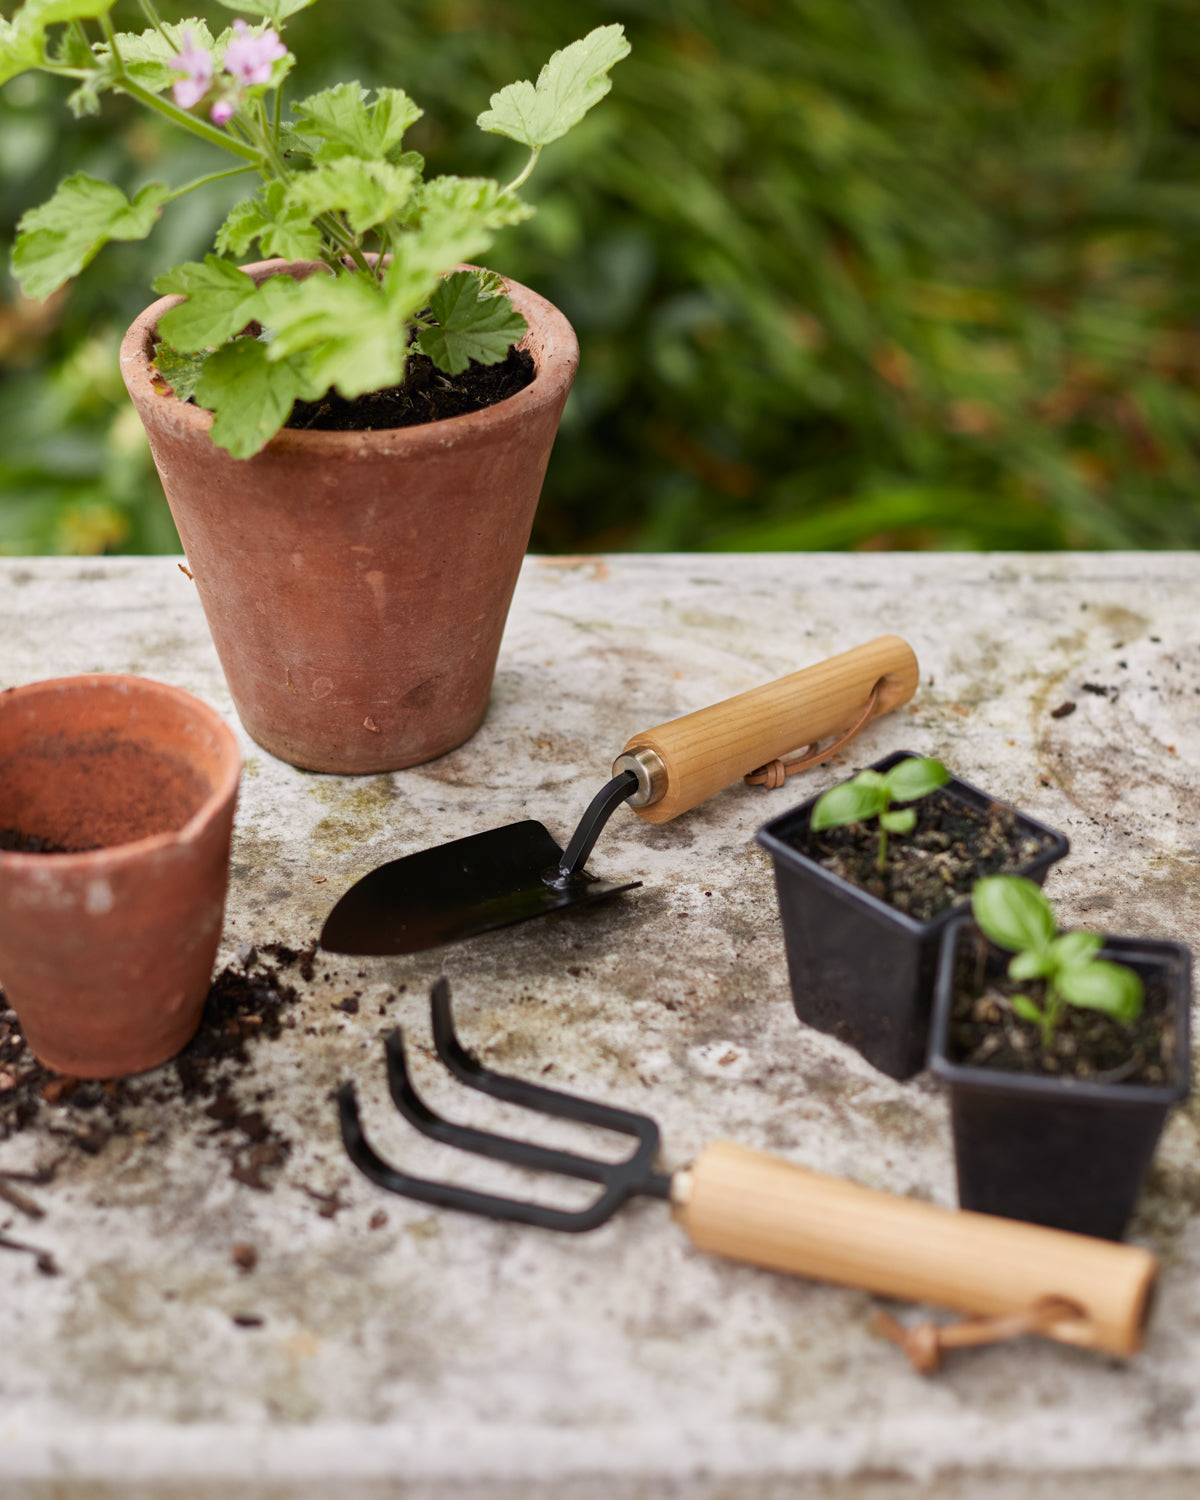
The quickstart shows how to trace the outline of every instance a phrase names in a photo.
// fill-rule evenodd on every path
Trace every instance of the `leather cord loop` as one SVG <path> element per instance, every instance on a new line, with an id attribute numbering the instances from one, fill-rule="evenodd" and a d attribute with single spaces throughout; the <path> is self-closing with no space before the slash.
<path id="1" fill-rule="evenodd" d="M 1067 1320 L 1077 1322 L 1085 1317 L 1084 1310 L 1075 1303 L 1063 1297 L 1045 1297 L 1023 1311 L 992 1317 L 967 1318 L 944 1326 L 928 1322 L 907 1328 L 888 1312 L 879 1309 L 874 1320 L 875 1329 L 904 1352 L 915 1370 L 923 1374 L 934 1374 L 940 1368 L 946 1351 L 955 1348 L 974 1347 L 1012 1339 L 1030 1334 L 1047 1334 L 1054 1324 Z"/>
<path id="2" fill-rule="evenodd" d="M 823 749 L 817 749 L 815 743 L 807 746 L 796 756 L 786 760 L 778 758 L 745 775 L 744 780 L 747 785 L 761 785 L 771 791 L 783 785 L 787 776 L 812 768 L 830 759 L 859 734 L 871 717 L 878 700 L 883 684 L 882 677 L 873 687 L 863 712 L 850 728 Z"/>

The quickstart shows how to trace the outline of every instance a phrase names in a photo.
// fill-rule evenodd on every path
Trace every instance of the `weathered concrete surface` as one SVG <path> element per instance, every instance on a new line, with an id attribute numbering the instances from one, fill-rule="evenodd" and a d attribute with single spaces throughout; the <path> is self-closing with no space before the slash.
<path id="1" fill-rule="evenodd" d="M 830 1038 L 800 1028 L 790 1004 L 769 862 L 752 841 L 759 822 L 857 766 L 900 746 L 942 757 L 958 773 L 1069 833 L 1074 850 L 1047 882 L 1064 922 L 1199 939 L 1200 558 L 1190 554 L 1018 556 L 699 556 L 526 561 L 486 724 L 469 744 L 433 765 L 359 781 L 294 772 L 248 742 L 223 963 L 244 943 L 309 944 L 336 895 L 381 860 L 530 815 L 565 837 L 630 733 L 891 630 L 913 642 L 923 683 L 911 707 L 875 724 L 842 760 L 772 794 L 739 786 L 659 829 L 618 812 L 590 861 L 597 872 L 646 882 L 619 901 L 403 961 L 319 958 L 295 1028 L 257 1046 L 234 1091 L 267 1114 L 294 1149 L 270 1192 L 234 1181 L 204 1111 L 165 1089 L 152 1121 L 91 1157 L 76 1151 L 37 1198 L 46 1216 L 34 1223 L 0 1205 L 0 1229 L 53 1251 L 65 1274 L 40 1277 L 28 1255 L 0 1254 L 0 1495 L 30 1497 L 277 1495 L 521 1496 L 882 1499 L 1193 1495 L 1200 1464 L 1200 1105 L 1172 1119 L 1133 1235 L 1162 1255 L 1166 1269 L 1147 1350 L 1128 1365 L 1033 1341 L 958 1355 L 930 1382 L 870 1332 L 871 1298 L 703 1258 L 658 1203 L 636 1202 L 598 1232 L 571 1238 L 438 1212 L 375 1191 L 343 1158 L 329 1091 L 353 1075 L 377 1143 L 415 1172 L 511 1187 L 508 1175 L 414 1137 L 385 1102 L 380 1037 L 399 1021 L 417 1045 L 416 1081 L 448 1114 L 504 1127 L 509 1112 L 458 1096 L 430 1059 L 426 991 L 440 973 L 451 978 L 463 1037 L 489 1063 L 654 1114 L 672 1167 L 719 1135 L 900 1193 L 954 1201 L 946 1106 L 930 1076 L 895 1085 Z M 141 672 L 196 692 L 236 722 L 192 586 L 171 559 L 91 561 L 0 561 L 0 686 L 93 669 Z M 26 1168 L 59 1154 L 54 1106 L 0 1148 L 0 1169 Z M 259 1251 L 251 1273 L 232 1264 L 237 1242 Z M 358 990 L 356 1016 L 333 1008 Z M 313 1193 L 340 1197 L 331 1218 Z"/>

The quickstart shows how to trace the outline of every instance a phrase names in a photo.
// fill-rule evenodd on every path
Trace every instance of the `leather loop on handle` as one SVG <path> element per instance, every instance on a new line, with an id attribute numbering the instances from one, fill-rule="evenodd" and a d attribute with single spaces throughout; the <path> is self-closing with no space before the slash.
<path id="1" fill-rule="evenodd" d="M 672 1211 L 697 1248 L 748 1263 L 854 1287 L 897 1299 L 938 1304 L 981 1319 L 1027 1318 L 1032 1307 L 1050 1311 L 1027 1329 L 1062 1342 L 1126 1357 L 1140 1348 L 1158 1264 L 1147 1250 L 984 1214 L 951 1210 L 875 1191 L 719 1140 L 706 1147 L 684 1175 L 687 1189 L 679 1194 Z"/>
<path id="2" fill-rule="evenodd" d="M 860 715 L 848 729 L 825 747 L 818 749 L 815 744 L 808 745 L 802 754 L 786 760 L 778 758 L 742 778 L 747 785 L 761 785 L 771 791 L 783 785 L 788 776 L 816 767 L 833 757 L 860 733 L 872 716 L 881 690 L 881 683 L 876 683 Z"/>
<path id="3" fill-rule="evenodd" d="M 877 683 L 882 685 L 871 717 L 876 717 L 909 701 L 919 682 L 919 666 L 911 647 L 897 635 L 879 637 L 865 644 L 714 705 L 631 737 L 622 754 L 644 748 L 653 751 L 665 769 L 665 793 L 649 805 L 633 809 L 651 824 L 668 821 L 759 767 L 846 728 L 860 715 Z"/>
<path id="4" fill-rule="evenodd" d="M 903 1351 L 916 1372 L 931 1375 L 938 1372 L 948 1349 L 978 1347 L 1034 1334 L 1049 1336 L 1049 1329 L 1058 1322 L 1081 1319 L 1086 1315 L 1079 1305 L 1062 1298 L 1046 1297 L 1021 1312 L 993 1317 L 971 1317 L 943 1325 L 927 1321 L 907 1328 L 885 1310 L 878 1310 L 873 1321 L 874 1328 Z"/>

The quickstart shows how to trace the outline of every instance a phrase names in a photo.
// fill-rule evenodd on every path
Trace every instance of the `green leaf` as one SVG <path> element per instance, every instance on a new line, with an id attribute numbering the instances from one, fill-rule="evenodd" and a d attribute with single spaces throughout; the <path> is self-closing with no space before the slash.
<path id="1" fill-rule="evenodd" d="M 196 402 L 215 413 L 211 433 L 213 441 L 237 458 L 248 458 L 261 449 L 287 420 L 295 400 L 306 395 L 309 388 L 303 361 L 268 363 L 266 347 L 257 339 L 245 336 L 228 343 L 208 357 L 195 387 Z"/>
<path id="2" fill-rule="evenodd" d="M 884 776 L 890 796 L 895 802 L 910 802 L 923 797 L 949 781 L 950 775 L 945 766 L 937 760 L 922 758 L 907 758 L 894 765 Z"/>
<path id="3" fill-rule="evenodd" d="M 498 277 L 462 270 L 445 277 L 431 298 L 430 307 L 438 326 L 424 329 L 419 337 L 419 347 L 444 371 L 453 375 L 465 371 L 472 359 L 483 365 L 498 363 L 506 357 L 509 347 L 523 336 L 529 326 L 504 293 Z"/>
<path id="4" fill-rule="evenodd" d="M 437 185 L 431 182 L 423 191 L 420 206 L 410 218 L 416 222 L 393 246 L 393 255 L 401 258 L 410 269 L 438 278 L 460 262 L 473 260 L 488 250 L 494 241 L 495 234 L 480 217 L 467 208 L 440 199 L 429 191 Z"/>
<path id="5" fill-rule="evenodd" d="M 810 822 L 811 829 L 817 831 L 875 817 L 888 806 L 883 787 L 863 779 L 866 772 L 850 781 L 836 786 L 823 794 L 814 807 Z"/>
<path id="6" fill-rule="evenodd" d="M 161 294 L 183 294 L 188 300 L 165 313 L 159 321 L 160 333 L 171 345 L 182 352 L 193 352 L 221 345 L 238 333 L 254 318 L 252 307 L 257 289 L 252 278 L 230 262 L 211 254 L 201 263 L 186 263 L 157 278 L 152 286 Z"/>
<path id="7" fill-rule="evenodd" d="M 126 241 L 144 238 L 155 224 L 170 190 L 157 182 L 142 188 L 131 202 L 118 187 L 79 172 L 66 179 L 49 201 L 23 215 L 12 257 L 13 271 L 27 296 L 42 300 L 80 272 L 105 243 L 114 240 Z"/>
<path id="8" fill-rule="evenodd" d="M 1045 896 L 1035 883 L 1023 877 L 1000 875 L 986 877 L 975 884 L 972 893 L 972 910 L 977 923 L 986 936 L 1003 948 L 1017 952 L 1028 950 L 1039 951 L 1048 947 L 1057 931 L 1053 913 Z"/>
<path id="9" fill-rule="evenodd" d="M 1041 1027 L 1044 1020 L 1044 1014 L 1036 1004 L 1026 996 L 1018 994 L 1013 996 L 1011 1002 L 1013 1011 L 1020 1019 Z"/>
<path id="10" fill-rule="evenodd" d="M 1122 965 L 1103 960 L 1097 960 L 1085 965 L 1063 970 L 1056 981 L 1059 993 L 1072 1005 L 1102 1012 L 1123 1023 L 1128 1023 L 1140 1016 L 1144 998 L 1142 981 L 1134 971 Z"/>
<path id="11" fill-rule="evenodd" d="M 266 257 L 278 256 L 288 260 L 306 260 L 320 258 L 323 237 L 312 222 L 313 216 L 304 205 L 291 200 L 284 183 L 272 180 L 253 198 L 241 201 L 233 208 L 218 232 L 215 243 L 219 252 L 241 256 L 256 238 Z"/>
<path id="12" fill-rule="evenodd" d="M 160 341 L 155 348 L 153 363 L 155 370 L 179 401 L 188 401 L 193 395 L 200 375 L 209 356 L 207 351 L 198 354 L 180 352 L 164 341 Z"/>
<path id="13" fill-rule="evenodd" d="M 917 817 L 915 810 L 905 809 L 906 810 L 884 811 L 879 816 L 880 824 L 887 832 L 902 833 L 911 832 L 916 825 Z"/>
<path id="14" fill-rule="evenodd" d="M 540 72 L 536 86 L 526 81 L 515 83 L 490 96 L 490 109 L 478 115 L 477 125 L 485 131 L 504 135 L 532 148 L 538 148 L 562 136 L 612 89 L 608 71 L 631 50 L 621 25 L 613 24 L 598 28 L 553 55 Z"/>
<path id="15" fill-rule="evenodd" d="M 18 27 L 33 28 L 59 24 L 78 19 L 94 19 L 106 14 L 113 6 L 115 0 L 26 0 L 25 4 L 13 15 L 13 21 Z"/>
<path id="16" fill-rule="evenodd" d="M 347 154 L 363 160 L 385 160 L 398 153 L 404 133 L 424 112 L 400 89 L 377 89 L 374 104 L 367 106 L 368 91 L 356 83 L 344 83 L 309 97 L 293 106 L 302 130 L 319 138 L 322 144 L 314 155 L 317 162 L 331 161 Z"/>
<path id="17" fill-rule="evenodd" d="M 277 26 L 281 25 L 288 17 L 313 4 L 316 0 L 219 0 L 222 5 L 243 15 L 255 15 L 267 18 Z"/>
<path id="18" fill-rule="evenodd" d="M 115 0 L 27 0 L 26 4 L 16 11 L 11 19 L 0 18 L 0 84 L 44 62 L 46 58 L 46 28 L 76 19 L 91 19 L 106 14 Z"/>
<path id="19" fill-rule="evenodd" d="M 1074 931 L 1058 936 L 1050 946 L 1049 954 L 1056 968 L 1063 969 L 1084 965 L 1094 960 L 1102 946 L 1102 938 L 1097 934 L 1084 931 Z"/>
<path id="20" fill-rule="evenodd" d="M 313 390 L 312 400 L 333 386 L 347 399 L 397 384 L 403 379 L 406 354 L 406 321 L 429 296 L 426 287 L 415 290 L 412 304 L 391 299 L 374 283 L 358 275 L 333 276 L 317 273 L 300 282 L 277 276 L 262 284 L 254 313 L 268 331 L 267 358 L 271 363 L 302 354 Z"/>
<path id="21" fill-rule="evenodd" d="M 1026 950 L 1016 954 L 1008 966 L 1009 977 L 1019 982 L 1048 977 L 1056 972 L 1057 965 L 1049 949 L 1037 950 Z"/>
<path id="22" fill-rule="evenodd" d="M 45 59 L 44 33 L 39 29 L 22 28 L 19 24 L 0 17 L 0 84 L 40 65 Z"/>
<path id="23" fill-rule="evenodd" d="M 512 193 L 506 192 L 490 179 L 447 177 L 437 178 L 423 186 L 419 205 L 412 217 L 415 226 L 394 249 L 413 267 L 440 277 L 460 261 L 469 261 L 483 254 L 493 244 L 496 229 L 528 218 L 534 210 Z"/>
<path id="24" fill-rule="evenodd" d="M 363 162 L 351 157 L 342 157 L 334 161 L 321 164 L 294 179 L 287 189 L 287 204 L 311 219 L 328 212 L 343 212 L 355 234 L 361 234 L 390 218 L 400 215 L 412 199 L 418 180 L 417 173 L 410 168 L 396 166 L 386 161 Z"/>

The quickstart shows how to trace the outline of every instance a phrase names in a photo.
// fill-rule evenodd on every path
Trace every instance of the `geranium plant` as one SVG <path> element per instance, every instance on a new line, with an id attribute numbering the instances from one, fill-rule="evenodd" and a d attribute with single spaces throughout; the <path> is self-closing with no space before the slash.
<path id="1" fill-rule="evenodd" d="M 285 119 L 282 87 L 296 60 L 281 40 L 286 21 L 314 0 L 220 0 L 243 15 L 215 36 L 203 19 L 163 20 L 151 0 L 139 0 L 149 27 L 139 33 L 116 33 L 109 17 L 113 0 L 27 0 L 9 21 L 0 19 L 0 83 L 33 68 L 76 82 L 67 102 L 77 116 L 98 111 L 101 94 L 120 91 L 233 156 L 232 167 L 175 187 L 150 182 L 130 198 L 114 185 L 79 172 L 64 180 L 51 200 L 23 215 L 11 262 L 25 294 L 42 300 L 79 273 L 108 241 L 144 239 L 169 203 L 219 176 L 257 174 L 257 191 L 236 204 L 215 235 L 216 253 L 158 276 L 154 290 L 187 298 L 160 319 L 156 367 L 174 394 L 214 411 L 213 440 L 238 457 L 250 457 L 285 424 L 296 400 L 318 401 L 331 389 L 348 400 L 401 384 L 408 355 L 415 347 L 449 374 L 502 360 L 527 327 L 493 273 L 453 269 L 486 253 L 498 230 L 527 218 L 534 210 L 518 195 L 545 145 L 565 134 L 611 87 L 607 72 L 630 50 L 621 25 L 606 25 L 555 53 L 534 82 L 518 82 L 495 93 L 476 123 L 527 147 L 528 159 L 509 183 L 445 175 L 425 181 L 421 155 L 404 147 L 404 134 L 423 113 L 403 90 L 344 83 L 296 101 Z M 237 266 L 256 246 L 262 256 L 321 263 L 329 274 L 272 277 L 259 284 Z"/>

